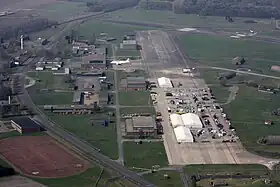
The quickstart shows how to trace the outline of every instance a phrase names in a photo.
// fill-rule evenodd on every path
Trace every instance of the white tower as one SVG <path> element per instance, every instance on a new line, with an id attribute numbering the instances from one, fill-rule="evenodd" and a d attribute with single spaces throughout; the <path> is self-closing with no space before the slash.
<path id="1" fill-rule="evenodd" d="M 20 36 L 21 50 L 23 50 L 24 46 L 24 44 L 23 35 Z"/>

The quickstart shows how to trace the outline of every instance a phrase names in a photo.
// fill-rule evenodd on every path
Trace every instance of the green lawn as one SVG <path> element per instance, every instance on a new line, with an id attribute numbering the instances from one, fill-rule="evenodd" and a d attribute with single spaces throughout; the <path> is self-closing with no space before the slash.
<path id="1" fill-rule="evenodd" d="M 232 64 L 232 59 L 237 56 L 243 56 L 247 61 L 245 66 L 252 69 L 252 71 L 255 71 L 277 75 L 280 74 L 270 71 L 271 65 L 279 65 L 280 63 L 279 59 L 280 55 L 278 51 L 280 50 L 280 46 L 276 44 L 247 40 L 233 40 L 226 37 L 210 36 L 198 34 L 187 34 L 176 39 L 178 43 L 182 49 L 184 51 L 191 57 L 199 61 L 199 65 L 203 65 L 216 66 L 228 68 L 236 68 L 236 66 Z"/>
<path id="2" fill-rule="evenodd" d="M 124 145 L 124 153 L 125 165 L 130 168 L 133 167 L 148 168 L 152 168 L 152 166 L 156 165 L 160 165 L 161 167 L 169 165 L 168 164 L 168 162 L 164 146 L 162 142 L 144 142 L 141 144 L 137 144 L 134 142 L 125 142 Z"/>
<path id="3" fill-rule="evenodd" d="M 99 175 L 101 171 L 102 170 L 98 167 L 93 167 L 80 174 L 74 176 L 62 178 L 46 179 L 33 178 L 33 180 L 37 181 L 42 184 L 46 185 L 50 187 L 60 187 L 64 186 L 71 187 L 89 187 L 94 186 Z M 98 187 L 104 185 L 109 177 L 108 178 L 108 174 L 104 173 L 102 176 L 100 181 Z"/>
<path id="4" fill-rule="evenodd" d="M 121 49 L 119 48 L 116 52 L 116 54 L 115 54 L 118 60 L 119 58 L 123 59 L 125 58 L 136 59 L 140 59 L 141 57 L 140 50 L 131 50 Z"/>
<path id="5" fill-rule="evenodd" d="M 97 120 L 101 122 L 106 119 L 108 119 L 107 113 L 99 114 L 78 116 L 68 115 L 61 115 L 49 113 L 48 114 L 53 121 L 60 125 L 67 130 L 73 133 L 82 139 L 95 146 L 101 149 L 101 153 L 106 155 L 113 159 L 117 159 L 118 155 L 115 124 L 113 123 L 106 127 L 105 127 L 100 124 L 98 124 Z M 92 126 L 93 121 L 97 122 Z"/>
<path id="6" fill-rule="evenodd" d="M 228 178 L 226 179 L 219 179 L 213 180 L 205 179 L 198 182 L 197 181 L 197 186 L 202 187 L 211 187 L 210 182 L 212 182 L 220 184 L 223 183 L 228 185 L 226 186 L 235 187 L 277 187 L 272 185 L 266 184 L 265 184 L 263 180 L 259 179 L 236 179 Z"/>
<path id="7" fill-rule="evenodd" d="M 30 72 L 29 71 L 28 76 L 36 80 L 36 81 L 35 85 L 27 89 L 31 97 L 36 105 L 57 104 L 57 105 L 62 104 L 71 104 L 72 102 L 73 96 L 73 92 L 68 92 L 69 90 L 69 84 L 65 83 L 62 76 L 55 76 L 50 72 Z M 68 91 L 66 92 L 57 92 L 53 91 L 56 89 L 59 90 L 64 89 Z M 40 89 L 51 89 L 48 91 L 43 91 Z"/>
<path id="8" fill-rule="evenodd" d="M 120 105 L 127 106 L 147 106 L 151 105 L 152 100 L 150 94 L 150 92 L 146 91 L 122 91 L 120 92 L 119 93 L 119 101 Z"/>
<path id="9" fill-rule="evenodd" d="M 138 107 L 136 106 L 134 107 L 120 107 L 120 113 L 125 115 L 126 114 L 135 114 L 133 113 L 142 114 L 148 114 L 155 115 L 156 112 L 154 107 L 153 106 L 149 107 L 143 106 L 145 107 L 138 106 Z"/>
<path id="10" fill-rule="evenodd" d="M 51 20 L 60 21 L 66 20 L 75 16 L 83 15 L 84 14 L 89 13 L 85 4 L 85 3 L 72 2 L 66 1 L 57 1 L 59 2 L 52 3 L 45 5 L 37 7 L 36 9 L 40 15 L 47 18 Z"/>
<path id="11" fill-rule="evenodd" d="M 233 175 L 239 173 L 245 175 L 255 175 L 264 176 L 268 174 L 269 173 L 269 169 L 262 165 L 254 164 L 202 164 L 200 165 L 188 165 L 184 167 L 184 171 L 190 176 L 191 175 L 209 175 L 207 174 L 214 175 Z"/>
<path id="12" fill-rule="evenodd" d="M 124 21 L 130 21 L 154 23 L 159 23 L 167 25 L 171 25 L 179 27 L 203 27 L 203 28 L 207 27 L 212 29 L 217 28 L 215 29 L 222 28 L 223 30 L 234 31 L 249 31 L 249 29 L 255 29 L 259 31 L 262 30 L 262 31 L 271 32 L 274 30 L 275 26 L 271 24 L 270 19 L 253 19 L 259 22 L 255 24 L 247 24 L 242 21 L 250 19 L 248 18 L 234 18 L 235 22 L 233 23 L 228 23 L 223 17 L 213 16 L 199 16 L 192 14 L 176 14 L 170 11 L 145 10 L 141 9 L 137 9 L 133 8 L 134 9 L 126 9 L 117 11 L 110 13 L 105 16 L 106 19 L 110 19 Z"/>
<path id="13" fill-rule="evenodd" d="M 157 172 L 143 175 L 144 179 L 145 179 L 160 187 L 183 187 L 183 184 L 181 180 L 180 175 L 178 172 L 174 171 L 159 171 Z M 166 174 L 170 177 L 169 179 L 164 177 L 165 173 Z"/>

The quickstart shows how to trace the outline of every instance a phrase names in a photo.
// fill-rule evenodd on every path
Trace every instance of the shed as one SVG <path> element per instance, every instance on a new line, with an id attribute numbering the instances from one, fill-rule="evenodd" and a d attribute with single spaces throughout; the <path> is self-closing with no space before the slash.
<path id="1" fill-rule="evenodd" d="M 203 125 L 198 115 L 197 115 L 193 113 L 185 113 L 187 114 L 183 114 L 181 115 L 184 125 L 185 126 L 189 128 L 202 128 L 203 126 Z"/>
<path id="2" fill-rule="evenodd" d="M 181 115 L 177 114 L 173 113 L 175 114 L 171 114 L 170 117 L 171 124 L 173 128 L 175 128 L 179 126 L 184 126 L 184 125 Z"/>
<path id="3" fill-rule="evenodd" d="M 175 128 L 174 127 L 174 132 L 178 143 L 190 143 L 194 142 L 194 139 L 192 134 L 189 128 L 183 126 L 179 126 Z"/>
<path id="4" fill-rule="evenodd" d="M 173 85 L 170 79 L 165 77 L 160 77 L 162 78 L 158 78 L 158 81 L 159 87 L 164 88 L 173 88 Z"/>

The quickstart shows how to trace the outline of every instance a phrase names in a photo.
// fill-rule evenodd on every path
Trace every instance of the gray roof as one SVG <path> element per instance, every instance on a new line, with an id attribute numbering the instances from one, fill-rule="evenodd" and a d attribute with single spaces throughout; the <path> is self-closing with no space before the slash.
<path id="1" fill-rule="evenodd" d="M 145 83 L 146 81 L 144 77 L 127 77 L 127 80 L 128 84 L 131 83 Z"/>
<path id="2" fill-rule="evenodd" d="M 82 91 L 75 91 L 73 97 L 73 102 L 76 102 L 74 103 L 79 102 L 81 101 L 81 97 Z"/>

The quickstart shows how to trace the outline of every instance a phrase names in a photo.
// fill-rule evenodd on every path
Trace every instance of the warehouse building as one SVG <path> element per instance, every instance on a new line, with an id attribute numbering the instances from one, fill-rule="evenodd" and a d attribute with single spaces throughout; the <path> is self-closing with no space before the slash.
<path id="1" fill-rule="evenodd" d="M 162 78 L 158 78 L 158 84 L 160 88 L 173 88 L 173 85 L 170 79 L 165 77 L 160 77 Z"/>
<path id="2" fill-rule="evenodd" d="M 83 64 L 82 62 L 81 67 L 83 70 L 98 69 L 105 69 L 106 67 L 106 48 L 95 48 L 93 52 L 90 54 L 82 57 Z"/>
<path id="3" fill-rule="evenodd" d="M 176 127 L 183 126 L 189 128 L 194 128 L 199 129 L 203 128 L 203 125 L 198 115 L 197 115 L 193 113 L 188 113 L 180 115 L 178 114 L 171 114 L 170 116 L 170 120 L 173 128 L 178 128 Z"/>
<path id="4" fill-rule="evenodd" d="M 129 118 L 125 120 L 125 136 L 128 137 L 135 138 L 152 137 L 157 136 L 157 126 L 154 117 L 150 116 L 139 116 L 135 117 Z"/>
<path id="5" fill-rule="evenodd" d="M 15 118 L 11 120 L 11 124 L 14 129 L 16 129 L 19 133 L 24 134 L 29 133 L 40 132 L 42 128 L 41 127 L 41 126 L 30 118 L 26 117 L 22 117 L 24 118 Z"/>
<path id="6" fill-rule="evenodd" d="M 194 142 L 194 139 L 192 134 L 189 128 L 188 128 L 184 126 L 179 126 L 175 128 L 174 127 L 174 132 L 176 139 L 178 143 L 190 143 Z"/>
<path id="7" fill-rule="evenodd" d="M 120 85 L 121 85 L 121 89 L 124 90 L 128 91 L 131 90 L 146 90 L 147 86 L 147 83 L 144 77 L 127 77 L 126 79 L 122 79 Z"/>

